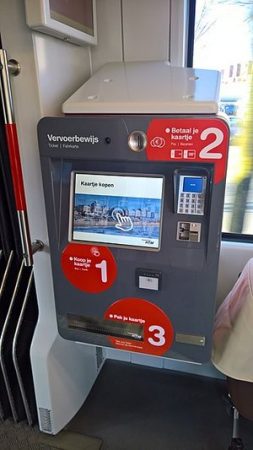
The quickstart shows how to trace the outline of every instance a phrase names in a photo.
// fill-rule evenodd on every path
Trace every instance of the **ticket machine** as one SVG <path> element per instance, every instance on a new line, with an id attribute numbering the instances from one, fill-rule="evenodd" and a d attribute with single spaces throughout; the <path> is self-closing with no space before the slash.
<path id="1" fill-rule="evenodd" d="M 219 251 L 228 144 L 228 127 L 222 118 L 216 116 L 217 73 L 170 67 L 166 63 L 135 64 L 108 64 L 64 104 L 65 117 L 42 119 L 39 125 L 39 139 L 50 242 L 58 326 L 59 332 L 65 339 L 106 347 L 198 362 L 208 361 L 210 355 Z M 204 91 L 203 84 L 209 87 Z"/>
<path id="2" fill-rule="evenodd" d="M 104 347 L 200 363 L 208 361 L 210 357 L 221 230 L 229 134 L 227 121 L 218 115 L 219 74 L 214 71 L 174 68 L 163 62 L 150 63 L 111 63 L 102 68 L 63 105 L 64 117 L 47 117 L 40 121 L 38 131 L 49 235 L 58 330 L 64 339 L 99 347 Z"/>

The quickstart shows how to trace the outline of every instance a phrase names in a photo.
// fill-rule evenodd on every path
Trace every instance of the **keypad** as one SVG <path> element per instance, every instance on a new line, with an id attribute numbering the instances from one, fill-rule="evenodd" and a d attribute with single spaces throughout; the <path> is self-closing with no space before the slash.
<path id="1" fill-rule="evenodd" d="M 197 215 L 203 215 L 204 213 L 204 198 L 203 194 L 181 193 L 180 195 L 179 202 L 178 213 L 184 214 Z"/>

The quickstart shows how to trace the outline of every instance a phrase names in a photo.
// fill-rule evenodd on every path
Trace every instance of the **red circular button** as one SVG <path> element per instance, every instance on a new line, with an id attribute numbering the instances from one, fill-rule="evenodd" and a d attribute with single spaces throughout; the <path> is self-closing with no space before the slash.
<path id="1" fill-rule="evenodd" d="M 114 258 L 110 250 L 106 247 L 81 244 L 68 244 L 62 253 L 61 258 L 61 266 L 65 276 L 72 285 L 83 291 L 91 293 L 97 293 L 102 292 L 110 288 L 116 279 L 117 273 L 117 266 Z"/>

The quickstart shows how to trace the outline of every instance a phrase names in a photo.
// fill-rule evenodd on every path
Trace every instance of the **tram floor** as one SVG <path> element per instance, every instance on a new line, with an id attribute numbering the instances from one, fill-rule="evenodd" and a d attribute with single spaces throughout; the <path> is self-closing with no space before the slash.
<path id="1" fill-rule="evenodd" d="M 232 417 L 229 413 L 224 397 L 226 396 L 226 381 L 179 373 L 115 361 L 107 360 L 90 394 L 81 409 L 68 426 L 71 431 L 99 438 L 103 441 L 101 450 L 227 450 L 231 442 L 232 434 Z M 247 450 L 253 449 L 253 422 L 240 417 L 240 435 Z"/>
<path id="2" fill-rule="evenodd" d="M 0 423 L 0 450 L 101 450 L 102 441 L 99 439 L 87 436 L 77 433 L 73 433 L 70 431 L 64 431 L 54 436 L 39 432 L 38 427 L 29 427 L 25 422 L 19 422 L 18 424 L 14 424 L 12 420 L 9 419 Z"/>
<path id="3" fill-rule="evenodd" d="M 51 436 L 39 432 L 37 428 L 31 428 L 21 422 L 15 425 L 10 420 L 0 423 L 0 450 L 228 450 L 231 441 L 232 431 L 232 416 L 228 414 L 229 410 L 224 399 L 226 395 L 226 383 L 223 381 L 120 362 L 107 360 L 90 394 L 81 409 L 69 424 L 64 431 L 55 436 Z M 240 417 L 240 434 L 245 446 L 245 450 L 253 450 L 253 423 Z"/>

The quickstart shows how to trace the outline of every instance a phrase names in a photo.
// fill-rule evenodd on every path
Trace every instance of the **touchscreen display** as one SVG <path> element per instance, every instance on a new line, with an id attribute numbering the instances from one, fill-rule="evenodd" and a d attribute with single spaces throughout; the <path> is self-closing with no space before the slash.
<path id="1" fill-rule="evenodd" d="M 73 173 L 71 202 L 70 233 L 70 241 L 76 241 L 128 246 L 158 250 L 160 247 L 164 176 L 146 176 L 81 173 Z"/>

